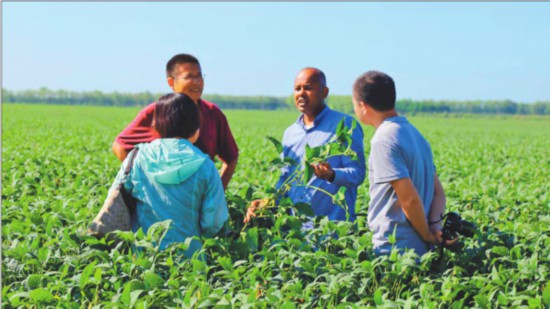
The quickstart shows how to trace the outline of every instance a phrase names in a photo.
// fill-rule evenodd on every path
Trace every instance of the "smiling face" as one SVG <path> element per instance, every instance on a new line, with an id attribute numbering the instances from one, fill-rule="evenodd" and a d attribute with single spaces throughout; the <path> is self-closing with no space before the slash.
<path id="1" fill-rule="evenodd" d="M 327 97 L 329 89 L 326 86 L 326 84 L 321 76 L 320 71 L 308 68 L 301 71 L 295 79 L 294 88 L 294 99 L 296 107 L 305 115 L 311 117 L 318 115 L 325 105 L 323 100 Z"/>
<path id="2" fill-rule="evenodd" d="M 188 96 L 196 103 L 201 98 L 204 87 L 204 82 L 200 65 L 195 63 L 177 63 L 174 67 L 170 75 L 167 79 L 170 86 L 174 92 L 186 94 Z"/>

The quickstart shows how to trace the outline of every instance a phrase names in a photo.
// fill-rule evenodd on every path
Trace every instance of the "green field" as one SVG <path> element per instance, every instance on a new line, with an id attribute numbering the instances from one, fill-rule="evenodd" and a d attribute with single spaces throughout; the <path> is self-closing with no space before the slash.
<path id="1" fill-rule="evenodd" d="M 550 301 L 550 117 L 415 116 L 410 119 L 431 143 L 439 175 L 447 194 L 447 209 L 461 214 L 464 219 L 476 224 L 481 233 L 475 238 L 464 238 L 464 250 L 456 253 L 445 251 L 445 267 L 435 267 L 436 253 L 425 254 L 417 264 L 412 253 L 375 258 L 365 217 L 359 217 L 356 225 L 318 219 L 314 230 L 305 235 L 299 232 L 301 217 L 288 217 L 282 211 L 272 216 L 274 226 L 261 221 L 242 227 L 243 209 L 252 198 L 261 197 L 275 186 L 279 173 L 270 162 L 279 155 L 265 136 L 281 138 L 284 130 L 299 114 L 289 111 L 225 111 L 240 149 L 239 165 L 227 193 L 232 219 L 230 226 L 236 233 L 205 241 L 206 262 L 196 259 L 180 261 L 179 251 L 183 244 L 159 253 L 151 243 L 161 235 L 162 227 L 149 235 L 125 233 L 125 244 L 115 250 L 105 250 L 104 242 L 85 235 L 86 227 L 100 208 L 120 164 L 109 149 L 114 138 L 136 115 L 138 108 L 81 107 L 3 104 L 2 109 L 2 307 L 113 307 L 205 307 L 296 308 L 326 307 L 359 308 L 371 306 L 444 308 L 477 307 L 481 308 L 512 307 L 549 308 Z M 368 203 L 368 180 L 360 187 L 357 205 L 358 213 L 365 215 Z M 374 129 L 364 126 L 366 153 Z M 126 250 L 132 242 L 146 247 L 138 253 Z M 317 251 L 305 238 L 318 240 Z M 321 237 L 334 234 L 339 237 Z"/>

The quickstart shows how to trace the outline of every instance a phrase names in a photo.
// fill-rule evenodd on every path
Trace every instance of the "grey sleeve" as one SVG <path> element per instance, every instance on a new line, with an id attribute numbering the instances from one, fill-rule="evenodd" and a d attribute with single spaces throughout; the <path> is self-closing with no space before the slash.
<path id="1" fill-rule="evenodd" d="M 371 150 L 370 157 L 372 161 L 372 168 L 371 172 L 375 183 L 384 183 L 404 178 L 410 177 L 408 170 L 406 166 L 404 156 L 396 145 L 391 145 L 381 142 L 376 142 L 371 145 Z"/>

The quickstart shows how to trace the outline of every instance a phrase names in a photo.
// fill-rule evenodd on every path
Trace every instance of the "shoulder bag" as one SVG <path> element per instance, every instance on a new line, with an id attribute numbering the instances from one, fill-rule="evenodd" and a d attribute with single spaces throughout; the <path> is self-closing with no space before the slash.
<path id="1" fill-rule="evenodd" d="M 131 218 L 134 212 L 135 212 L 136 202 L 135 198 L 124 188 L 124 183 L 129 176 L 134 160 L 139 148 L 135 148 L 129 155 L 130 157 L 124 172 L 124 177 L 117 187 L 109 193 L 100 211 L 88 228 L 88 234 L 100 239 L 106 236 L 107 234 L 116 230 L 127 231 L 131 231 Z"/>

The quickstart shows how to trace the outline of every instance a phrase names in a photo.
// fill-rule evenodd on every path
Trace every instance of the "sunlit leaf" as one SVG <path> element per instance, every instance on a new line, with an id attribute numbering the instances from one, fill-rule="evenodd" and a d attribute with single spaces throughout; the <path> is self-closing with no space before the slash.
<path id="1" fill-rule="evenodd" d="M 270 140 L 275 147 L 277 151 L 279 154 L 283 153 L 283 146 L 282 144 L 279 140 L 275 138 L 270 136 L 266 136 L 267 139 Z"/>

